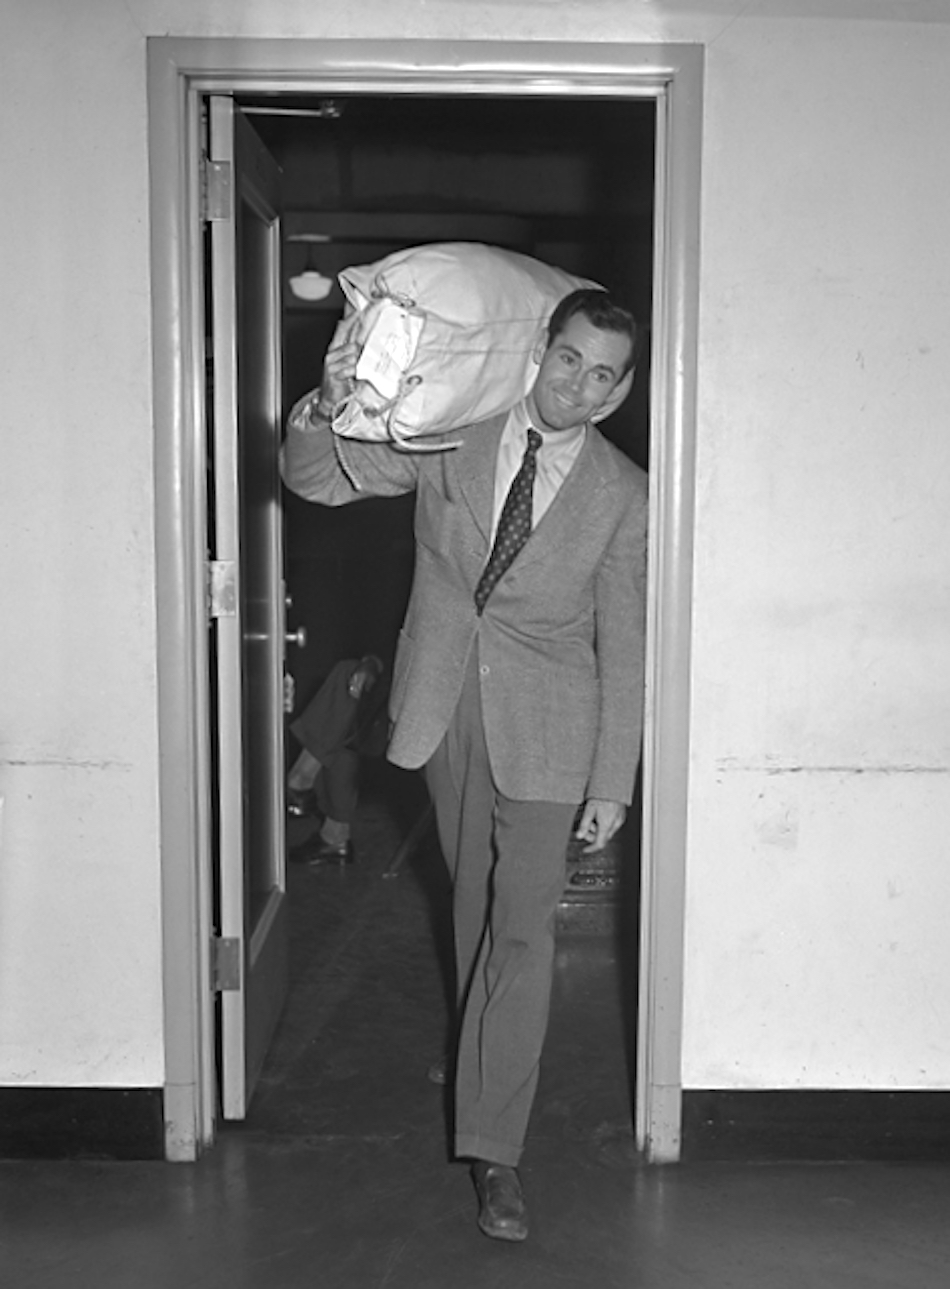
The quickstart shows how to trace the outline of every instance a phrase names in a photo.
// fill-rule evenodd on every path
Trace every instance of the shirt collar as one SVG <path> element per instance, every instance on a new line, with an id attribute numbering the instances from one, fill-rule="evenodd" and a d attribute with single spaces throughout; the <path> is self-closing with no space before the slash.
<path id="1" fill-rule="evenodd" d="M 534 424 L 528 413 L 527 402 L 523 399 L 511 409 L 509 426 L 515 429 L 521 438 L 526 438 L 528 428 L 533 426 L 542 436 L 542 452 L 546 449 L 557 451 L 571 448 L 584 438 L 587 428 L 586 423 L 564 431 L 547 431 Z"/>

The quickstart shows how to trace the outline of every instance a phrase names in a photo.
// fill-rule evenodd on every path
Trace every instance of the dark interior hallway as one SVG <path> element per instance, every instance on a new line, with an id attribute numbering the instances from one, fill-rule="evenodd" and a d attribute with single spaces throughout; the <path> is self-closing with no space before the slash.
<path id="1" fill-rule="evenodd" d="M 448 1162 L 444 1097 L 424 1076 L 428 1062 L 441 1051 L 447 1013 L 442 962 L 445 886 L 437 850 L 428 843 L 391 878 L 383 877 L 406 821 L 397 826 L 378 789 L 385 779 L 410 817 L 418 802 L 415 782 L 380 769 L 357 822 L 358 864 L 350 868 L 291 868 L 293 991 L 247 1122 L 224 1128 L 214 1149 L 198 1164 L 0 1161 L 0 1256 L 4 1289 L 225 1289 L 551 1289 L 883 1289 L 938 1289 L 950 1277 L 950 1171 L 938 1165 L 697 1165 L 652 1169 L 638 1162 L 633 1150 L 620 978 L 626 947 L 609 929 L 579 932 L 569 918 L 560 933 L 552 1031 L 523 1170 L 533 1227 L 526 1245 L 498 1245 L 477 1232 L 473 1192 L 465 1166 Z"/>

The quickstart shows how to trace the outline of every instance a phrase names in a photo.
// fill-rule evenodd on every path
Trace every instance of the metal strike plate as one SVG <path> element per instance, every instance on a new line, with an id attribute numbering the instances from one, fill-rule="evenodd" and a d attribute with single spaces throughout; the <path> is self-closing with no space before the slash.
<path id="1" fill-rule="evenodd" d="M 234 561 L 210 561 L 208 567 L 209 614 L 213 618 L 236 616 L 237 606 L 236 566 Z"/>
<path id="2" fill-rule="evenodd" d="M 205 221 L 222 221 L 230 218 L 232 205 L 232 174 L 230 162 L 224 161 L 216 161 L 205 159 L 203 170 L 202 214 Z"/>
<path id="3" fill-rule="evenodd" d="M 241 940 L 235 937 L 216 937 L 213 941 L 213 972 L 214 988 L 216 992 L 235 991 L 241 988 Z"/>

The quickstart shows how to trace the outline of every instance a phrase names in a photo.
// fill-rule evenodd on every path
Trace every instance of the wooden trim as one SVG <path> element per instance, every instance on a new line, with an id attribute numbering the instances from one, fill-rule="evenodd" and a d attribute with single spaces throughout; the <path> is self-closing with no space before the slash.
<path id="1" fill-rule="evenodd" d="M 651 410 L 651 510 L 644 757 L 643 858 L 641 880 L 640 987 L 635 1107 L 637 1145 L 651 1163 L 670 1163 L 679 1159 L 683 970 L 690 715 L 690 673 L 695 463 L 696 385 L 699 281 L 700 183 L 703 65 L 701 49 L 688 47 L 659 98 L 656 158 L 655 268 Z"/>
<path id="2" fill-rule="evenodd" d="M 199 150 L 197 103 L 163 42 L 148 41 L 148 68 L 156 570 L 163 966 L 167 1158 L 184 1161 L 195 1159 L 214 1136 L 215 1116 L 214 1000 L 211 982 L 211 869 L 210 774 L 206 583 L 206 458 L 204 416 L 203 268 L 197 190 Z"/>

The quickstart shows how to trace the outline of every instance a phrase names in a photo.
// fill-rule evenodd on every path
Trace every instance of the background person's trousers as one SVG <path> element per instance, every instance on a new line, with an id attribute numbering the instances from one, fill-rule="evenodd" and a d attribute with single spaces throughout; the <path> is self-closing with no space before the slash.
<path id="1" fill-rule="evenodd" d="M 483 729 L 477 670 L 477 650 L 473 650 L 459 704 L 447 733 L 426 768 L 427 783 L 434 802 L 441 845 L 453 882 L 453 909 L 460 1016 L 455 1093 L 455 1156 L 516 1165 L 520 1158 L 539 1073 L 539 1064 L 548 1020 L 554 960 L 556 907 L 564 889 L 567 849 L 577 805 L 563 803 L 513 800 L 499 793 L 491 773 Z"/>

